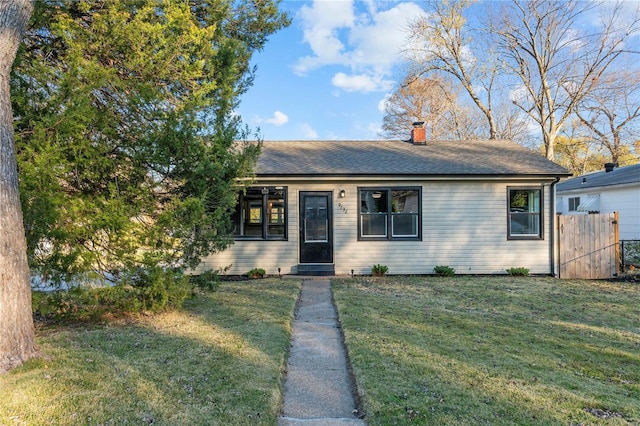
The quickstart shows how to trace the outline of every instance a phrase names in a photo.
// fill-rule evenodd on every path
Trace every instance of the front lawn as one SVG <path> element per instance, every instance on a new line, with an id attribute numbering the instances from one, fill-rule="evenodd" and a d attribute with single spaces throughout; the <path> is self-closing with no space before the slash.
<path id="1" fill-rule="evenodd" d="M 567 281 L 550 278 L 474 277 L 459 276 L 451 278 L 425 277 L 402 277 L 337 279 L 332 282 L 334 294 L 368 425 L 595 425 L 640 424 L 640 284 L 599 281 Z"/>
<path id="2" fill-rule="evenodd" d="M 275 424 L 282 401 L 281 387 L 295 306 L 300 287 L 299 280 L 262 280 L 221 284 L 217 292 L 201 294 L 186 302 L 184 309 L 105 325 L 40 326 L 37 332 L 38 345 L 46 358 L 36 359 L 9 373 L 0 376 L 0 425 L 110 425 L 133 424 L 179 425 L 230 424 L 236 425 Z"/>

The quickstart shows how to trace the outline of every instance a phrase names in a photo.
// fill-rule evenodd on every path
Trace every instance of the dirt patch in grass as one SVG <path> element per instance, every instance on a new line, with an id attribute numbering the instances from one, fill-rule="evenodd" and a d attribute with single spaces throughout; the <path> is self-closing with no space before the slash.
<path id="1" fill-rule="evenodd" d="M 639 424 L 640 412 L 640 287 L 632 283 L 603 281 L 573 281 L 536 277 L 519 278 L 509 277 L 389 277 L 383 280 L 362 278 L 332 280 L 334 295 L 367 421 L 370 425 L 417 424 L 459 425 L 464 424 L 518 425 Z"/>
<path id="2" fill-rule="evenodd" d="M 281 386 L 295 305 L 300 287 L 300 281 L 267 279 L 258 281 L 223 283 L 216 292 L 200 294 L 187 302 L 182 310 L 120 320 L 101 325 L 64 326 L 49 325 L 38 330 L 38 346 L 47 357 L 33 360 L 8 374 L 0 375 L 0 425 L 151 424 L 170 425 L 219 424 L 274 425 L 282 403 Z"/>

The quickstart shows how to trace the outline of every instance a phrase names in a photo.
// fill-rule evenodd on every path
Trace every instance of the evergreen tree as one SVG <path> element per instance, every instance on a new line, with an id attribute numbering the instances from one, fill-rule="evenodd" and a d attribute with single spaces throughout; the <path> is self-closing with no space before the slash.
<path id="1" fill-rule="evenodd" d="M 278 10 L 278 0 L 219 0 L 200 1 L 140 0 L 71 1 L 39 0 L 23 47 L 14 65 L 12 83 L 18 163 L 21 177 L 21 193 L 30 262 L 42 273 L 54 277 L 90 271 L 114 273 L 144 265 L 187 267 L 196 265 L 201 257 L 230 245 L 230 214 L 236 201 L 238 178 L 249 176 L 260 145 L 237 142 L 249 136 L 234 111 L 242 94 L 250 87 L 255 70 L 249 65 L 252 54 L 263 47 L 269 35 L 289 24 L 287 16 Z"/>

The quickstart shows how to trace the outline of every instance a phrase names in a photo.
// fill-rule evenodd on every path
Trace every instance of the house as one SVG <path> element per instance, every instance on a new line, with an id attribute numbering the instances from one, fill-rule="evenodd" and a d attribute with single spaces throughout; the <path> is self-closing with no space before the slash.
<path id="1" fill-rule="evenodd" d="M 617 211 L 619 215 L 619 240 L 640 240 L 640 164 L 623 167 L 618 167 L 612 163 L 607 163 L 604 170 L 566 180 L 557 185 L 557 205 L 558 213 L 567 214 L 608 213 Z"/>
<path id="2" fill-rule="evenodd" d="M 431 274 L 435 266 L 446 264 L 462 274 L 499 274 L 511 267 L 528 267 L 533 274 L 554 274 L 556 270 L 553 220 L 555 216 L 555 183 L 570 174 L 564 168 L 513 142 L 501 140 L 455 141 L 426 141 L 424 128 L 415 127 L 410 141 L 265 141 L 257 164 L 255 184 L 242 195 L 233 218 L 235 229 L 235 243 L 226 250 L 203 259 L 199 270 L 228 268 L 227 274 L 243 274 L 254 268 L 263 268 L 269 274 L 370 274 L 373 264 L 387 265 L 391 274 Z"/>

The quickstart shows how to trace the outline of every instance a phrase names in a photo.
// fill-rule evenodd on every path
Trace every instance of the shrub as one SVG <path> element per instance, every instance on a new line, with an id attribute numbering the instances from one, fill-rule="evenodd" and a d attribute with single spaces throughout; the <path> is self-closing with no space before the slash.
<path id="1" fill-rule="evenodd" d="M 142 311 L 157 311 L 181 307 L 184 301 L 191 293 L 192 288 L 188 278 L 179 271 L 171 270 L 165 270 L 159 267 L 138 268 L 125 273 L 123 279 L 115 285 L 95 288 L 80 286 L 73 287 L 68 290 L 62 290 L 45 293 L 38 293 L 37 297 L 33 299 L 33 310 L 37 315 L 59 321 L 95 321 L 111 316 L 120 316 L 127 313 L 134 313 Z"/>
<path id="2" fill-rule="evenodd" d="M 506 270 L 506 272 L 511 276 L 528 276 L 529 274 L 529 269 L 524 267 L 513 267 Z"/>
<path id="3" fill-rule="evenodd" d="M 372 266 L 372 275 L 377 277 L 381 277 L 385 276 L 388 272 L 388 267 L 385 265 L 377 264 Z"/>
<path id="4" fill-rule="evenodd" d="M 449 266 L 445 265 L 434 266 L 434 271 L 436 275 L 443 277 L 450 277 L 455 275 L 455 269 Z"/>
<path id="5" fill-rule="evenodd" d="M 266 273 L 265 269 L 259 268 L 254 268 L 247 273 L 247 276 L 252 279 L 260 279 L 265 277 Z"/>
<path id="6" fill-rule="evenodd" d="M 208 270 L 199 275 L 190 275 L 189 279 L 192 285 L 201 289 L 211 291 L 215 291 L 218 287 L 220 283 L 220 277 L 218 272 L 212 270 Z"/>
<path id="7" fill-rule="evenodd" d="M 133 294 L 140 304 L 140 309 L 135 310 L 158 311 L 171 308 L 181 307 L 185 299 L 190 295 L 191 289 L 188 277 L 178 270 L 164 269 L 160 267 L 149 267 L 147 268 L 137 268 L 128 274 L 116 287 L 125 287 L 129 286 L 133 288 Z"/>

